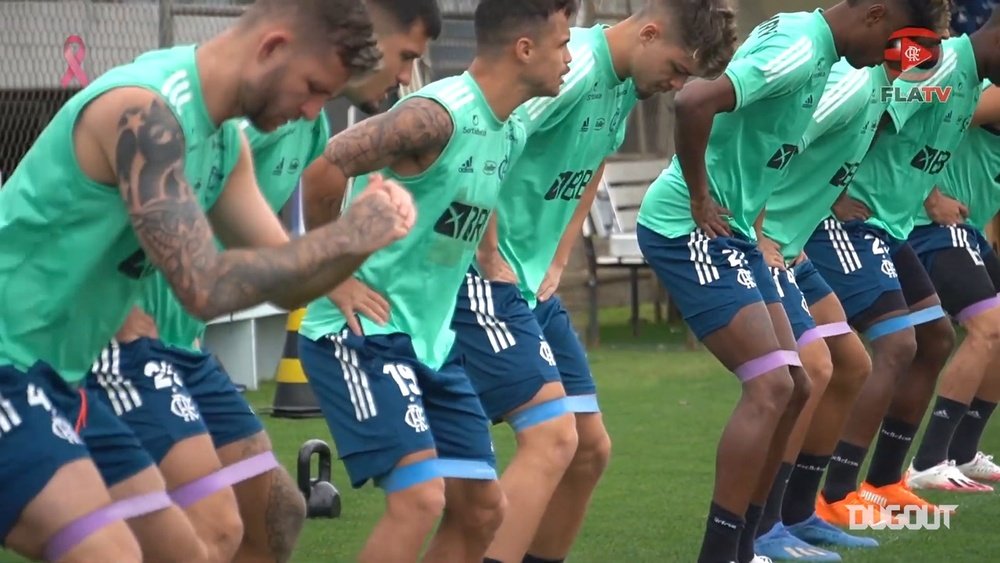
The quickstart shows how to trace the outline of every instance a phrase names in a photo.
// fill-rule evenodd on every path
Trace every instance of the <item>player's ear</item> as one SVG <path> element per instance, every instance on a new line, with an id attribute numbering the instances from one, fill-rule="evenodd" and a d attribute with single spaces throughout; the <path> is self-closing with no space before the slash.
<path id="1" fill-rule="evenodd" d="M 641 44 L 647 44 L 652 42 L 659 38 L 662 33 L 658 24 L 650 22 L 643 25 L 639 32 L 639 36 Z"/>
<path id="2" fill-rule="evenodd" d="M 519 61 L 526 64 L 534 52 L 535 48 L 533 40 L 529 37 L 520 37 L 515 44 L 515 55 Z"/>
<path id="3" fill-rule="evenodd" d="M 291 36 L 283 30 L 268 32 L 261 39 L 257 49 L 257 58 L 258 62 L 264 63 L 281 54 L 290 47 L 291 41 Z"/>
<path id="4" fill-rule="evenodd" d="M 868 7 L 865 16 L 865 24 L 870 27 L 880 23 L 885 17 L 886 9 L 884 4 L 880 3 L 875 3 Z"/>

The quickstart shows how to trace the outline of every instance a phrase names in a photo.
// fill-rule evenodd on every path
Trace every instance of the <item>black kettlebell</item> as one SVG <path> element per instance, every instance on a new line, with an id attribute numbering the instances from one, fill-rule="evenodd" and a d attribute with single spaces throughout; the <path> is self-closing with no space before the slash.
<path id="1" fill-rule="evenodd" d="M 299 451 L 297 480 L 299 488 L 307 501 L 307 518 L 338 518 L 341 513 L 341 498 L 339 492 L 331 482 L 331 452 L 329 446 L 321 440 L 313 439 L 306 442 Z M 311 478 L 311 470 L 312 458 L 315 453 L 319 458 L 317 478 Z"/>

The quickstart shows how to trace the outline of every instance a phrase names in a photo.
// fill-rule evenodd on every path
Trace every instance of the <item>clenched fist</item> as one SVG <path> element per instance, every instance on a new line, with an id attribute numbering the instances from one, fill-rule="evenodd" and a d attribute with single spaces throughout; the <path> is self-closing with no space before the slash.
<path id="1" fill-rule="evenodd" d="M 370 254 L 403 238 L 411 231 L 416 219 L 416 210 L 411 194 L 396 182 L 383 179 L 379 174 L 373 174 L 366 189 L 353 201 L 341 219 L 351 236 L 353 250 L 359 254 Z"/>

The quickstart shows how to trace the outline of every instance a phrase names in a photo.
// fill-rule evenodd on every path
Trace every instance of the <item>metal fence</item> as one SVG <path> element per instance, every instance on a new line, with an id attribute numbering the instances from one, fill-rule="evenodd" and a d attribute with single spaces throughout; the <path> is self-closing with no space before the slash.
<path id="1" fill-rule="evenodd" d="M 143 52 L 177 43 L 191 43 L 207 39 L 224 28 L 241 9 L 236 1 L 222 0 L 150 0 L 90 1 L 0 0 L 0 21 L 4 22 L 0 42 L 0 60 L 4 61 L 0 77 L 0 177 L 8 177 L 33 141 L 67 99 L 96 77 L 113 67 L 127 62 Z"/>
<path id="2" fill-rule="evenodd" d="M 64 102 L 83 86 L 110 68 L 127 62 L 145 51 L 177 44 L 200 42 L 223 30 L 250 0 L 0 0 L 0 21 L 4 22 L 4 33 L 0 35 L 0 58 L 3 62 L 0 84 L 0 179 L 9 176 L 26 150 Z M 478 0 L 439 0 L 446 19 L 442 37 L 432 45 L 425 79 L 430 80 L 462 72 L 473 56 L 475 44 L 471 18 Z M 623 149 L 625 153 L 671 153 L 670 135 L 663 130 L 672 117 L 669 100 L 642 103 L 632 118 L 629 136 Z M 627 16 L 642 0 L 583 0 L 580 23 L 598 22 L 612 23 Z M 341 102 L 330 105 L 331 120 L 335 130 L 346 126 L 347 105 Z"/>

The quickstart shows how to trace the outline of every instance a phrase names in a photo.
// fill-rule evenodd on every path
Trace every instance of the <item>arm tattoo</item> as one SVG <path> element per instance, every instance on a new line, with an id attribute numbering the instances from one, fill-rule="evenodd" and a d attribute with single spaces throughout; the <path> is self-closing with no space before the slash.
<path id="1" fill-rule="evenodd" d="M 417 156 L 442 149 L 451 138 L 454 128 L 451 117 L 447 110 L 438 103 L 426 98 L 416 97 L 408 100 L 387 113 L 370 118 L 333 137 L 324 152 L 324 156 L 343 171 L 348 178 L 381 169 L 406 156 Z"/>
<path id="2" fill-rule="evenodd" d="M 160 98 L 145 107 L 131 107 L 124 112 L 119 122 L 116 155 L 116 167 L 120 185 L 136 235 L 151 261 L 162 271 L 180 301 L 196 316 L 207 319 L 269 301 L 297 305 L 321 295 L 352 273 L 359 264 L 359 251 L 365 239 L 390 230 L 394 224 L 393 216 L 373 198 L 357 214 L 356 220 L 343 224 L 332 224 L 314 236 L 302 238 L 281 247 L 251 250 L 234 250 L 220 253 L 215 246 L 212 230 L 184 174 L 185 143 L 179 123 Z"/>

